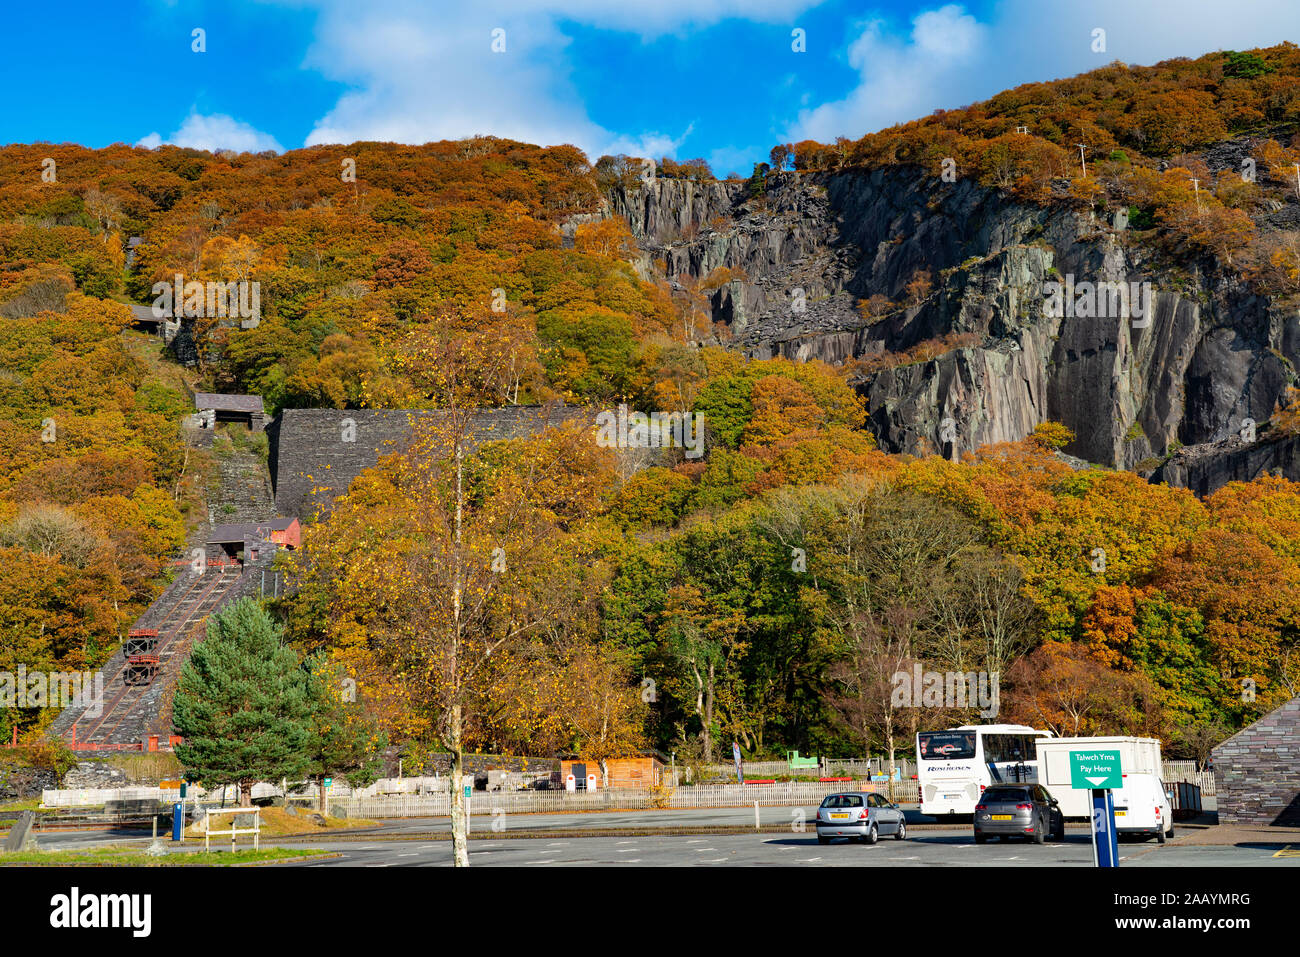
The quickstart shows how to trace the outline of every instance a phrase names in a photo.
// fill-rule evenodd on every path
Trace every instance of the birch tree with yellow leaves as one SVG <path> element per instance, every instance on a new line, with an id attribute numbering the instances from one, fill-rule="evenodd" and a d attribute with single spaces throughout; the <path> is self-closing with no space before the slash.
<path id="1" fill-rule="evenodd" d="M 468 865 L 466 808 L 462 781 L 465 750 L 481 739 L 488 720 L 487 687 L 510 687 L 512 671 L 526 681 L 530 648 L 566 627 L 570 602 L 554 579 L 568 567 L 566 537 L 570 524 L 587 514 L 613 476 L 607 453 L 597 447 L 588 429 L 539 428 L 531 437 L 499 440 L 473 428 L 473 408 L 496 387 L 491 349 L 485 354 L 471 334 L 436 340 L 423 359 L 422 381 L 437 388 L 439 409 L 413 418 L 411 446 L 359 477 L 325 522 L 308 532 L 300 568 L 303 595 L 321 616 L 322 637 L 357 674 L 362 690 L 373 680 L 376 700 L 387 702 L 401 736 L 438 739 L 451 755 L 453 853 L 456 866 Z"/>

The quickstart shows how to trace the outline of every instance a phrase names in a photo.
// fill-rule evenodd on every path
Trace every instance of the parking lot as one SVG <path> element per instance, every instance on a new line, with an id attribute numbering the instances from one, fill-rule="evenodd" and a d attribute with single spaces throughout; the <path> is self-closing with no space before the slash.
<path id="1" fill-rule="evenodd" d="M 1018 841 L 996 841 L 977 847 L 967 829 L 916 832 L 904 842 L 884 839 L 874 847 L 840 841 L 822 846 L 811 833 L 737 835 L 560 837 L 471 840 L 469 857 L 473 866 L 714 866 L 858 867 L 1049 866 L 1092 867 L 1091 843 L 1085 833 L 1070 834 L 1063 843 L 1034 844 Z M 1121 843 L 1121 866 L 1268 866 L 1291 867 L 1300 865 L 1300 855 L 1277 857 L 1275 848 Z M 450 841 L 313 841 L 310 846 L 335 850 L 340 857 L 288 866 L 333 867 L 381 867 L 450 866 Z"/>

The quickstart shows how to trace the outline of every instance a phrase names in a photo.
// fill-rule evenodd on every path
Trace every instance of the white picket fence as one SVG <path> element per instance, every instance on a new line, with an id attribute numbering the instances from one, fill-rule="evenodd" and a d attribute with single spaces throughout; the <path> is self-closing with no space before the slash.
<path id="1" fill-rule="evenodd" d="M 1212 771 L 1198 771 L 1195 761 L 1162 761 L 1162 775 L 1165 783 L 1186 782 L 1194 784 L 1200 787 L 1202 796 L 1214 796 L 1216 792 L 1215 778 Z"/>
<path id="2" fill-rule="evenodd" d="M 109 803 L 129 801 L 155 801 L 160 802 L 179 795 L 179 790 L 164 789 L 157 787 L 124 787 L 114 788 L 48 789 L 42 791 L 42 807 L 76 807 L 101 806 Z"/>
<path id="3" fill-rule="evenodd" d="M 884 783 L 869 783 L 865 774 L 879 769 L 862 760 L 830 760 L 824 769 L 834 775 L 853 776 L 854 782 L 780 782 L 769 785 L 709 784 L 670 788 L 657 793 L 647 789 L 618 788 L 592 791 L 518 790 L 517 774 L 506 775 L 504 790 L 472 791 L 471 801 L 521 813 L 594 809 L 693 808 L 751 806 L 756 800 L 762 805 L 788 805 L 817 804 L 825 794 L 850 789 L 889 791 Z M 450 796 L 448 776 L 387 778 L 355 791 L 341 780 L 335 780 L 329 792 L 330 806 L 355 817 L 439 816 L 449 814 Z M 118 801 L 179 801 L 179 791 L 154 787 L 47 789 L 42 792 L 42 806 L 49 808 L 95 807 Z M 1200 787 L 1202 796 L 1216 796 L 1214 773 L 1197 770 L 1195 761 L 1164 761 L 1162 766 L 1165 783 L 1188 782 Z M 197 786 L 189 793 L 207 803 L 234 803 L 239 799 L 236 787 L 206 791 Z M 902 802 L 919 801 L 916 782 L 903 767 L 904 779 L 893 784 L 892 799 Z M 747 778 L 790 772 L 786 762 L 755 762 L 744 765 Z M 281 795 L 279 786 L 264 783 L 253 786 L 254 799 Z M 315 800 L 316 789 L 313 784 L 294 800 Z M 770 771 L 769 766 L 779 766 L 783 771 Z"/>
<path id="4" fill-rule="evenodd" d="M 69 808 L 102 806 L 110 803 L 136 801 L 176 802 L 180 800 L 179 789 L 154 787 L 120 787 L 106 788 L 46 789 L 42 791 L 42 806 L 48 808 L 65 807 Z M 222 801 L 224 795 L 225 803 L 235 803 L 238 799 L 238 787 L 230 785 L 223 791 L 219 788 L 209 792 L 198 786 L 189 789 L 190 798 L 200 798 L 209 803 Z M 256 799 L 281 795 L 281 789 L 277 786 L 263 783 L 252 786 L 252 797 Z"/>
<path id="5" fill-rule="evenodd" d="M 888 768 L 888 762 L 881 758 L 864 759 L 860 758 L 822 758 L 816 767 L 791 768 L 787 761 L 744 761 L 743 768 L 746 779 L 781 776 L 848 776 L 865 779 L 874 774 L 885 774 Z M 702 766 L 701 771 L 706 779 L 735 778 L 735 764 L 714 763 Z M 895 763 L 899 776 L 904 779 L 912 777 L 916 772 L 914 761 L 900 757 Z"/>
<path id="6" fill-rule="evenodd" d="M 510 813 L 555 813 L 604 810 L 639 810 L 661 808 L 714 808 L 763 806 L 814 807 L 828 794 L 843 790 L 876 790 L 888 795 L 886 786 L 857 782 L 782 782 L 760 785 L 701 785 L 660 790 L 623 788 L 587 791 L 514 791 L 470 792 L 469 803 L 471 814 Z M 450 815 L 450 792 L 421 795 L 404 794 L 373 797 L 330 798 L 331 813 L 357 818 L 434 817 Z M 893 800 L 903 802 L 919 800 L 914 782 L 903 782 L 894 786 Z"/>

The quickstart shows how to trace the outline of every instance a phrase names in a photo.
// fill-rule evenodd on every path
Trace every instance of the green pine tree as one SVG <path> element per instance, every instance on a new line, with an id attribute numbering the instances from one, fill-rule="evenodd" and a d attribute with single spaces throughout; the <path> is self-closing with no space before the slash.
<path id="1" fill-rule="evenodd" d="M 175 750 L 188 778 L 209 787 L 235 783 L 240 787 L 241 806 L 251 806 L 251 789 L 255 782 L 301 777 L 308 767 L 307 748 L 315 706 L 310 679 L 293 650 L 282 643 L 281 630 L 257 601 L 242 598 L 209 619 L 206 640 L 197 643 L 183 671 L 174 699 L 173 720 L 175 732 L 186 739 Z"/>

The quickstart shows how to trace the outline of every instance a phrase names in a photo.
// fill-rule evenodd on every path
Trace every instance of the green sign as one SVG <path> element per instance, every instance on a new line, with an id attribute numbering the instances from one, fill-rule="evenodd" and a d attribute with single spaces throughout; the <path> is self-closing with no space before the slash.
<path id="1" fill-rule="evenodd" d="M 1122 774 L 1120 752 L 1113 750 L 1071 750 L 1070 754 L 1071 766 L 1071 785 L 1073 789 L 1116 789 L 1122 787 Z"/>
<path id="2" fill-rule="evenodd" d="M 332 778 L 326 776 L 323 780 L 324 787 L 329 788 L 332 786 Z"/>

